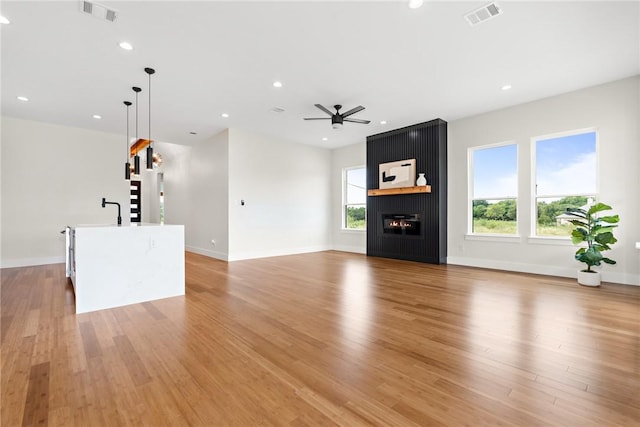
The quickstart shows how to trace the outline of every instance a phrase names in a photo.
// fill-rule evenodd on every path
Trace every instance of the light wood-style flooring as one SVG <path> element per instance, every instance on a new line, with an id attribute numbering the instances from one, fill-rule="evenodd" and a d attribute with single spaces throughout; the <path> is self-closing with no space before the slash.
<path id="1" fill-rule="evenodd" d="M 452 266 L 441 266 L 376 258 L 332 251 L 228 263 L 188 253 L 186 259 L 186 296 L 78 315 L 74 314 L 73 289 L 65 277 L 64 264 L 2 270 L 1 299 L 2 365 L 1 426 L 341 426 L 640 426 L 640 287 L 606 284 L 599 288 L 580 287 L 575 280 Z"/>

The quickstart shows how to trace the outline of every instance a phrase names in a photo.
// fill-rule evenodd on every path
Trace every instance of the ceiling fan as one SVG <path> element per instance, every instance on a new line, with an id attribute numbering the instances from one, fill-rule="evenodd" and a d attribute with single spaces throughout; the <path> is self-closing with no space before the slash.
<path id="1" fill-rule="evenodd" d="M 369 124 L 371 122 L 368 120 L 356 119 L 348 117 L 366 108 L 362 106 L 358 106 L 344 113 L 340 113 L 341 105 L 334 105 L 335 111 L 337 112 L 333 113 L 322 105 L 318 104 L 315 104 L 316 107 L 326 113 L 332 117 L 314 118 L 304 118 L 304 120 L 326 120 L 331 119 L 333 129 L 339 129 L 343 126 L 343 122 L 349 122 L 365 124 Z"/>

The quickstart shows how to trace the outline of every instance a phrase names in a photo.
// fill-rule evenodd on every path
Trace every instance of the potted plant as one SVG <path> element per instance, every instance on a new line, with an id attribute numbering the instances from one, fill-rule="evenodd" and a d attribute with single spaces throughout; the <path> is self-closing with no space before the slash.
<path id="1" fill-rule="evenodd" d="M 578 283 L 587 286 L 600 286 L 600 272 L 591 269 L 594 266 L 599 266 L 603 262 L 609 264 L 616 264 L 616 261 L 603 256 L 602 252 L 606 250 L 611 250 L 610 245 L 614 244 L 617 240 L 613 235 L 612 230 L 616 227 L 619 220 L 619 215 L 603 216 L 597 215 L 601 212 L 612 209 L 610 206 L 603 203 L 596 203 L 587 209 L 579 208 L 567 208 L 566 213 L 577 218 L 569 221 L 574 227 L 571 233 L 573 243 L 581 246 L 575 253 L 575 259 L 586 264 L 587 268 L 578 272 Z M 587 246 L 582 246 L 585 242 Z"/>

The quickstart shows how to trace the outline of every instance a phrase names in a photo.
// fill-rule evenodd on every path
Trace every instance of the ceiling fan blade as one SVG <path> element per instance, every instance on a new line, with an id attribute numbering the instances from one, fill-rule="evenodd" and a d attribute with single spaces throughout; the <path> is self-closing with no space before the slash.
<path id="1" fill-rule="evenodd" d="M 325 107 L 320 104 L 314 104 L 316 107 L 331 116 L 332 116 L 335 114 L 329 110 Z"/>
<path id="2" fill-rule="evenodd" d="M 346 112 L 341 114 L 343 118 L 349 116 L 365 109 L 366 108 L 362 106 L 358 106 Z"/>
<path id="3" fill-rule="evenodd" d="M 370 122 L 369 120 L 365 120 L 349 118 L 344 118 L 343 121 L 348 122 L 358 123 L 365 124 L 369 124 Z"/>
<path id="4" fill-rule="evenodd" d="M 326 118 L 304 118 L 304 120 L 329 120 L 332 118 L 328 117 Z"/>

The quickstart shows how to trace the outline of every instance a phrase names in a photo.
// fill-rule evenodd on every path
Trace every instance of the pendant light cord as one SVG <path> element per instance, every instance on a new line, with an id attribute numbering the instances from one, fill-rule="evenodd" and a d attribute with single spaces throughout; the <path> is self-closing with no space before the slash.
<path id="1" fill-rule="evenodd" d="M 149 134 L 148 132 L 149 138 L 149 145 L 152 146 L 151 131 L 151 73 L 149 73 L 148 76 L 148 82 L 149 102 Z"/>
<path id="2" fill-rule="evenodd" d="M 138 138 L 138 95 L 139 91 L 136 91 L 136 141 Z"/>
<path id="3" fill-rule="evenodd" d="M 126 111 L 127 117 L 126 121 L 127 125 L 126 134 L 127 135 L 126 140 L 126 163 L 128 163 L 130 157 L 129 140 L 129 105 L 126 105 Z"/>

